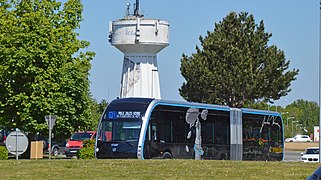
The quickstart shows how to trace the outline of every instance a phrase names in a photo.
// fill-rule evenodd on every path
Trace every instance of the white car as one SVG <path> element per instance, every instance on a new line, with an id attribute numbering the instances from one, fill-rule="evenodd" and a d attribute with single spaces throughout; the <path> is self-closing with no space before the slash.
<path id="1" fill-rule="evenodd" d="M 311 147 L 307 148 L 302 154 L 301 152 L 301 161 L 304 162 L 319 162 L 319 147 Z"/>
<path id="2" fill-rule="evenodd" d="M 307 135 L 297 135 L 291 138 L 287 138 L 286 137 L 285 142 L 312 142 L 311 138 Z"/>

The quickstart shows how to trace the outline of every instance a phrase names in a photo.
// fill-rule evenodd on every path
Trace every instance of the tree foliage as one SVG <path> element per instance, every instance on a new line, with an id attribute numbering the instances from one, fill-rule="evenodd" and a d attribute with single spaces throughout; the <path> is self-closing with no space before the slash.
<path id="1" fill-rule="evenodd" d="M 299 99 L 286 106 L 285 111 L 288 112 L 288 116 L 285 119 L 286 124 L 292 132 L 292 126 L 293 124 L 294 135 L 298 133 L 301 134 L 313 134 L 314 132 L 314 126 L 319 126 L 319 105 L 315 102 L 305 100 L 301 99 Z M 308 131 L 306 133 L 304 129 Z M 291 131 L 291 135 L 292 137 L 292 133 Z"/>
<path id="2" fill-rule="evenodd" d="M 287 137 L 292 137 L 297 134 L 304 134 L 309 135 L 314 133 L 314 126 L 319 126 L 319 107 L 318 103 L 311 101 L 300 99 L 297 100 L 291 103 L 284 108 L 280 106 L 273 105 L 269 105 L 264 102 L 257 103 L 251 104 L 246 104 L 251 106 L 249 107 L 251 108 L 265 110 L 276 111 L 280 113 L 282 115 L 284 131 L 284 135 L 287 139 Z"/>
<path id="3" fill-rule="evenodd" d="M 77 39 L 78 37 L 76 30 L 80 28 L 83 8 L 80 0 L 69 0 L 63 4 L 54 0 L 0 0 L 0 108 L 1 124 L 17 127 L 27 132 L 34 133 L 46 133 L 48 128 L 44 118 L 48 114 L 53 114 L 58 116 L 54 129 L 57 135 L 69 136 L 71 132 L 81 129 L 84 130 L 92 128 L 93 122 L 98 120 L 93 119 L 90 108 L 92 105 L 92 101 L 89 91 L 89 86 L 88 73 L 91 67 L 90 62 L 94 56 L 94 52 L 83 52 L 83 49 L 89 46 L 89 42 Z"/>
<path id="4" fill-rule="evenodd" d="M 90 108 L 92 108 L 91 111 L 93 115 L 93 118 L 97 120 L 95 124 L 94 123 L 94 127 L 96 127 L 97 128 L 100 117 L 101 119 L 102 114 L 107 106 L 108 104 L 108 102 L 104 99 L 99 102 L 99 103 L 95 100 L 93 100 L 93 106 Z"/>
<path id="5" fill-rule="evenodd" d="M 253 104 L 254 102 L 265 101 L 265 102 L 277 100 L 281 97 L 286 95 L 291 91 L 290 87 L 291 81 L 295 80 L 299 70 L 286 71 L 289 67 L 290 61 L 286 59 L 284 52 L 273 45 L 269 46 L 268 43 L 272 34 L 265 32 L 263 20 L 257 26 L 253 16 L 243 12 L 239 14 L 233 13 L 228 14 L 221 22 L 215 24 L 214 32 L 207 32 L 207 36 L 199 38 L 202 48 L 196 47 L 196 52 L 189 56 L 183 54 L 181 61 L 181 74 L 186 80 L 179 90 L 181 96 L 189 101 L 227 105 L 233 107 L 241 107 L 246 103 Z"/>

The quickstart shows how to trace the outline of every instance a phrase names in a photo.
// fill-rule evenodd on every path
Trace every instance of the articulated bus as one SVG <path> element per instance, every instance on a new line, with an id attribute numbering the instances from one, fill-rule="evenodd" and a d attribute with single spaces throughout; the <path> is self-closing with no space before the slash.
<path id="1" fill-rule="evenodd" d="M 228 160 L 255 160 L 282 161 L 284 156 L 283 125 L 280 113 L 269 111 L 258 110 L 243 108 L 242 109 L 216 105 L 198 103 L 170 101 L 157 99 L 141 98 L 123 98 L 114 100 L 108 105 L 103 114 L 98 127 L 95 146 L 95 157 L 99 159 L 108 158 L 132 158 L 145 159 L 170 158 Z"/>

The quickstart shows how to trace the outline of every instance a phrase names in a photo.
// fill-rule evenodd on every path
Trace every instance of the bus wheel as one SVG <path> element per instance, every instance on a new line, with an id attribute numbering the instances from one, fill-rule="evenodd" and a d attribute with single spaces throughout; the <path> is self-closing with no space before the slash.
<path id="1" fill-rule="evenodd" d="M 227 154 L 225 153 L 220 156 L 220 160 L 227 160 Z"/>
<path id="2" fill-rule="evenodd" d="M 163 155 L 163 159 L 172 159 L 172 157 L 171 153 L 167 152 L 166 151 Z"/>

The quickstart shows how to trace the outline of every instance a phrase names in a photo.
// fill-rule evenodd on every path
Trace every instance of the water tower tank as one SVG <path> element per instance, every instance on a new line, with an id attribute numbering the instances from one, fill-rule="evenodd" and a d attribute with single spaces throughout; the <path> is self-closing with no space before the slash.
<path id="1" fill-rule="evenodd" d="M 124 53 L 123 68 L 122 72 L 120 96 L 121 98 L 130 97 L 144 97 L 161 99 L 160 91 L 159 74 L 157 64 L 157 53 L 169 45 L 169 23 L 166 21 L 155 19 L 147 19 L 137 13 L 138 5 L 137 1 L 134 15 L 127 15 L 122 19 L 110 22 L 109 33 L 109 40 L 111 44 Z"/>

